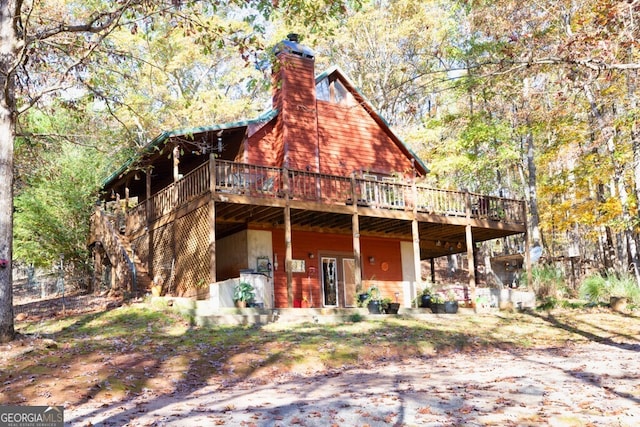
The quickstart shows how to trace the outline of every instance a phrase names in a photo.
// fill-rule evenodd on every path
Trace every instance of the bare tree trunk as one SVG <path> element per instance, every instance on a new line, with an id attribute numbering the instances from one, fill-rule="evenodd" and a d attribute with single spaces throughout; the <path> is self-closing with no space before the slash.
<path id="1" fill-rule="evenodd" d="M 640 131 L 638 128 L 638 119 L 635 115 L 631 127 L 631 142 L 633 157 L 634 186 L 633 190 L 637 200 L 640 200 Z M 632 223 L 630 227 L 630 232 L 628 237 L 630 246 L 629 249 L 631 257 L 631 266 L 632 264 L 638 285 L 640 287 L 640 273 L 638 270 L 640 266 L 640 260 L 638 234 L 634 231 L 635 227 Z M 628 90 L 627 92 L 629 99 L 630 106 L 632 111 L 636 110 L 638 105 L 636 93 L 636 88 L 637 70 L 627 73 Z M 640 216 L 640 204 L 637 204 L 635 215 L 636 217 Z"/>
<path id="2" fill-rule="evenodd" d="M 13 340 L 15 335 L 14 327 L 12 281 L 13 194 L 13 151 L 15 135 L 15 110 L 14 87 L 15 83 L 13 69 L 16 57 L 17 40 L 14 25 L 15 0 L 10 0 L 0 3 L 0 342 L 5 342 Z"/>
<path id="3" fill-rule="evenodd" d="M 605 143 L 612 163 L 614 172 L 612 190 L 617 191 L 621 202 L 624 231 L 620 239 L 618 262 L 621 264 L 621 270 L 626 273 L 631 270 L 636 278 L 636 282 L 640 285 L 640 271 L 638 263 L 637 249 L 632 234 L 632 220 L 629 208 L 628 194 L 623 177 L 624 168 L 616 158 L 616 131 L 612 126 L 608 126 L 605 119 L 597 106 L 595 96 L 589 84 L 584 84 L 584 91 L 590 106 L 592 115 L 597 121 L 600 132 Z M 630 254 L 626 251 L 631 250 Z"/>
<path id="4" fill-rule="evenodd" d="M 532 246 L 542 246 L 542 241 L 541 236 L 539 211 L 537 201 L 537 183 L 535 159 L 534 157 L 535 151 L 533 135 L 529 127 L 526 137 L 525 136 L 527 153 L 526 155 L 528 176 L 527 179 L 529 202 L 530 224 L 532 240 Z"/>

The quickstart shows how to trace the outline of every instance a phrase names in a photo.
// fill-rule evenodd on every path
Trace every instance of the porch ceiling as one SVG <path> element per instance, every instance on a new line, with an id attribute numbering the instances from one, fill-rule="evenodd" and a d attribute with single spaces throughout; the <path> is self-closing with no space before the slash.
<path id="1" fill-rule="evenodd" d="M 264 206 L 233 203 L 216 203 L 216 234 L 218 239 L 249 227 L 269 229 L 274 228 L 284 228 L 284 209 L 280 206 Z M 446 218 L 432 218 L 433 222 L 421 220 L 418 224 L 421 252 L 421 259 L 433 258 L 455 253 L 466 252 L 466 241 L 465 226 L 458 221 L 453 224 L 447 223 Z M 293 230 L 299 230 L 345 234 L 352 234 L 352 214 L 343 212 L 326 212 L 291 208 L 291 225 Z M 411 220 L 360 215 L 359 220 L 360 235 L 365 236 L 389 237 L 412 241 Z M 484 222 L 471 225 L 474 241 L 479 242 L 521 233 L 522 230 L 505 227 L 499 223 Z"/>

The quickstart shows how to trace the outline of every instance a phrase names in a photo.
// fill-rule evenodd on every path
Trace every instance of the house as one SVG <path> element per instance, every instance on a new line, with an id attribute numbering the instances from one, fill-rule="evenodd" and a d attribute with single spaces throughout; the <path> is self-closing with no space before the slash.
<path id="1" fill-rule="evenodd" d="M 170 295 L 197 295 L 210 299 L 215 307 L 231 306 L 232 285 L 242 279 L 252 282 L 257 290 L 257 302 L 267 308 L 310 306 L 319 307 L 355 307 L 358 292 L 376 285 L 383 295 L 408 306 L 422 285 L 421 261 L 455 253 L 466 253 L 473 267 L 475 243 L 526 232 L 524 202 L 461 191 L 433 189 L 419 183 L 428 171 L 425 164 L 400 140 L 339 68 L 332 68 L 315 77 L 313 52 L 300 44 L 294 34 L 278 45 L 273 77 L 273 109 L 253 120 L 164 132 L 148 144 L 143 153 L 127 162 L 104 182 L 105 202 L 117 201 L 119 221 L 114 222 L 100 206 L 93 215 L 91 243 L 98 275 L 114 272 L 110 275 L 136 292 L 148 286 L 151 279 Z M 475 287 L 474 268 L 469 269 L 469 288 Z"/>

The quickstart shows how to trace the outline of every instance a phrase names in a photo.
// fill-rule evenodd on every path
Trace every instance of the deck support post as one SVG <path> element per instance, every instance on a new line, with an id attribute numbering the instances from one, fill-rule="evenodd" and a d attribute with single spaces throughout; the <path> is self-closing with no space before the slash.
<path id="1" fill-rule="evenodd" d="M 465 206 L 467 221 L 465 228 L 465 237 L 467 253 L 469 298 L 470 298 L 471 302 L 475 301 L 476 287 L 476 276 L 475 261 L 474 246 L 471 222 L 472 213 L 471 196 L 467 190 L 465 193 Z"/>
<path id="2" fill-rule="evenodd" d="M 292 264 L 292 241 L 291 218 L 290 206 L 287 204 L 284 209 L 285 241 L 285 267 L 287 286 L 287 305 L 289 308 L 293 307 L 293 287 Z"/>
<path id="3" fill-rule="evenodd" d="M 210 196 L 209 205 L 209 252 L 210 258 L 209 263 L 210 285 L 211 286 L 217 282 L 216 251 L 216 240 L 215 227 L 216 221 L 215 200 L 214 196 L 216 187 L 216 174 L 215 155 L 211 152 L 209 160 L 209 170 L 210 174 L 209 185 L 209 198 Z"/>
<path id="4" fill-rule="evenodd" d="M 151 278 L 155 277 L 154 276 L 153 267 L 154 251 L 153 232 L 151 228 L 152 209 L 151 196 L 151 168 L 147 168 L 145 171 L 145 193 L 146 198 L 145 205 L 145 225 L 147 230 L 148 238 L 148 249 L 147 270 Z"/>
<path id="5" fill-rule="evenodd" d="M 420 245 L 419 226 L 418 221 L 415 217 L 411 222 L 412 228 L 413 258 L 414 270 L 415 281 L 411 293 L 411 301 L 417 297 L 418 287 L 422 288 L 421 262 L 420 255 Z"/>
<path id="6" fill-rule="evenodd" d="M 352 216 L 352 230 L 353 240 L 354 262 L 354 267 L 355 283 L 356 289 L 362 289 L 362 277 L 361 254 L 360 236 L 359 223 L 359 217 L 356 211 Z"/>
<path id="7" fill-rule="evenodd" d="M 291 219 L 290 196 L 290 186 L 288 168 L 283 168 L 282 172 L 283 174 L 283 188 L 285 195 L 284 220 L 285 232 L 285 261 L 284 265 L 286 276 L 287 300 L 287 307 L 289 308 L 293 307 L 293 286 L 292 263 L 292 238 Z"/>
<path id="8" fill-rule="evenodd" d="M 525 261 L 525 265 L 527 277 L 527 283 L 530 287 L 533 282 L 532 273 L 531 250 L 531 240 L 528 225 L 528 216 L 526 201 L 522 203 L 522 216 L 524 225 L 525 233 L 525 255 L 524 253 Z"/>
<path id="9" fill-rule="evenodd" d="M 362 289 L 362 276 L 361 253 L 359 222 L 357 199 L 356 183 L 355 174 L 352 174 L 351 179 L 351 187 L 353 208 L 352 221 L 353 250 L 354 254 L 354 272 L 356 289 Z"/>
<path id="10" fill-rule="evenodd" d="M 434 258 L 430 258 L 430 262 L 431 278 L 431 283 L 435 283 L 435 260 Z"/>
<path id="11" fill-rule="evenodd" d="M 476 285 L 476 276 L 474 246 L 472 231 L 472 228 L 470 224 L 467 224 L 465 228 L 466 236 L 467 257 L 468 265 L 468 274 L 469 296 L 471 302 L 475 301 Z"/>
<path id="12" fill-rule="evenodd" d="M 420 245 L 419 224 L 417 219 L 418 207 L 418 194 L 416 182 L 416 177 L 415 166 L 413 172 L 412 183 L 411 181 L 413 204 L 412 208 L 413 214 L 413 218 L 411 223 L 413 254 L 414 276 L 414 283 L 411 287 L 411 301 L 416 300 L 418 293 L 418 287 L 422 290 L 423 286 L 422 277 Z"/>

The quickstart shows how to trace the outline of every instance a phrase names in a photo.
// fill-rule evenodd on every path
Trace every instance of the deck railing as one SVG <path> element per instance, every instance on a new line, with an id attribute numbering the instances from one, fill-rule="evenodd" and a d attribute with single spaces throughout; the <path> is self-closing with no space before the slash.
<path id="1" fill-rule="evenodd" d="M 355 177 L 341 176 L 217 160 L 201 165 L 175 183 L 168 186 L 150 197 L 148 213 L 145 201 L 128 212 L 136 216 L 131 225 L 141 226 L 145 215 L 149 215 L 149 220 L 153 221 L 170 212 L 175 208 L 210 191 L 210 164 L 215 166 L 215 192 L 243 195 L 261 198 L 288 198 L 295 200 L 341 205 L 357 203 L 357 205 L 380 209 L 411 210 L 415 208 L 417 212 L 448 216 L 467 216 L 477 219 L 487 219 L 512 223 L 524 224 L 523 201 L 496 197 L 461 191 L 436 189 L 417 184 L 389 181 L 380 181 Z"/>

